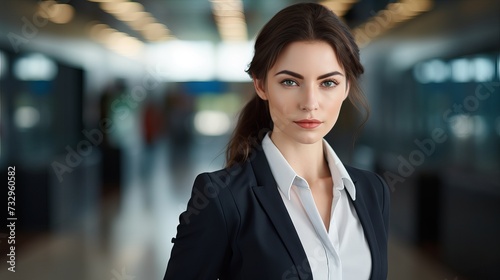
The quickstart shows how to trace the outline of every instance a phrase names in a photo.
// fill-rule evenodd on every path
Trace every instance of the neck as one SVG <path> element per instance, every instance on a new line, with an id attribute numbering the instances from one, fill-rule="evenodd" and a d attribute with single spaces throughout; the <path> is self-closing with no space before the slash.
<path id="1" fill-rule="evenodd" d="M 307 181 L 311 183 L 323 178 L 332 176 L 330 174 L 327 160 L 325 158 L 323 148 L 323 140 L 312 144 L 290 143 L 285 143 L 277 139 L 273 139 L 271 134 L 271 139 L 296 173 Z"/>

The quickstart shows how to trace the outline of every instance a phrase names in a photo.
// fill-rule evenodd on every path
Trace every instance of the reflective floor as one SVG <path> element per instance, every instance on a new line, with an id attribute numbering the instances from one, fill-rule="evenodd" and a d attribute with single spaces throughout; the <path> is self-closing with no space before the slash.
<path id="1" fill-rule="evenodd" d="M 68 232 L 52 234 L 25 234 L 17 238 L 27 244 L 21 244 L 17 254 L 16 273 L 9 272 L 5 262 L 0 263 L 0 279 L 97 280 L 129 280 L 162 279 L 172 246 L 170 240 L 175 234 L 179 214 L 184 210 L 195 175 L 201 172 L 215 170 L 222 166 L 224 159 L 223 149 L 227 138 L 198 138 L 184 148 L 170 144 L 167 140 L 162 140 L 148 148 L 130 148 L 125 150 L 123 169 L 123 186 L 121 190 L 108 193 L 102 200 L 98 209 L 90 209 L 77 229 Z M 392 237 L 389 249 L 390 279 L 418 279 L 455 280 L 462 279 L 418 250 Z"/>

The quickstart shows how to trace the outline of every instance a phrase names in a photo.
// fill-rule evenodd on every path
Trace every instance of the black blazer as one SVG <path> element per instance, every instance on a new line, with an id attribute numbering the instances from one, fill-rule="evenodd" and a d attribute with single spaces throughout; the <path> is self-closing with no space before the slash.
<path id="1" fill-rule="evenodd" d="M 176 238 L 172 238 L 173 246 L 164 280 L 218 279 L 274 279 L 312 279 L 311 270 L 306 255 L 292 221 L 283 202 L 263 150 L 255 150 L 247 162 L 214 172 L 199 174 L 195 180 L 191 198 L 188 203 L 187 210 L 180 215 Z M 377 280 L 387 279 L 387 237 L 389 213 L 389 191 L 383 180 L 377 174 L 350 167 L 346 167 L 356 187 L 356 200 L 352 202 L 357 212 L 370 248 L 372 261 L 372 270 L 370 279 Z"/>

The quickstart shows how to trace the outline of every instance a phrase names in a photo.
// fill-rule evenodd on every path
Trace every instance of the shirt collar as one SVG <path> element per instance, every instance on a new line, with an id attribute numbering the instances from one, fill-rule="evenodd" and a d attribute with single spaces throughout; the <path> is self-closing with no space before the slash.
<path id="1" fill-rule="evenodd" d="M 262 141 L 262 147 L 268 161 L 270 168 L 278 187 L 285 196 L 290 200 L 290 194 L 291 186 L 295 184 L 299 187 L 301 187 L 300 181 L 306 181 L 298 175 L 296 173 L 286 160 L 279 150 L 271 140 L 268 132 Z M 346 188 L 352 199 L 356 200 L 356 190 L 354 184 L 345 167 L 327 141 L 323 139 L 324 152 L 326 155 L 333 181 L 337 184 L 334 185 L 340 189 Z M 338 178 L 340 178 L 343 184 L 338 185 Z"/>
<path id="2" fill-rule="evenodd" d="M 268 132 L 262 141 L 262 147 L 268 161 L 270 168 L 278 187 L 287 198 L 290 199 L 290 191 L 291 187 L 295 180 L 298 176 L 289 164 L 275 145 L 270 138 Z"/>
<path id="3" fill-rule="evenodd" d="M 326 154 L 331 173 L 334 174 L 338 171 L 337 176 L 341 178 L 344 186 L 350 195 L 353 201 L 356 200 L 356 189 L 354 183 L 351 178 L 345 167 L 338 156 L 336 154 L 333 149 L 325 139 L 323 139 L 323 145 L 325 154 Z"/>

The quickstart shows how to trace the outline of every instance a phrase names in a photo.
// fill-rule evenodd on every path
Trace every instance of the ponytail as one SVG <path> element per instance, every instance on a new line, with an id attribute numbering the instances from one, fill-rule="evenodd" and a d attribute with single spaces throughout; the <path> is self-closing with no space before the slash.
<path id="1" fill-rule="evenodd" d="M 226 167 L 232 166 L 235 164 L 244 162 L 248 159 L 252 150 L 259 145 L 267 132 L 272 130 L 273 124 L 269 112 L 267 101 L 262 100 L 256 93 L 255 95 L 243 108 L 239 116 L 237 124 L 228 145 L 226 153 Z"/>

